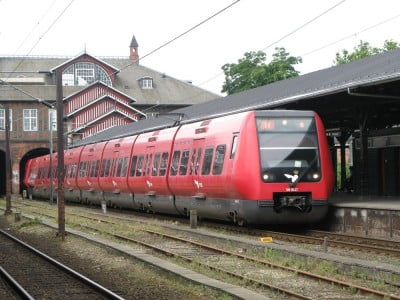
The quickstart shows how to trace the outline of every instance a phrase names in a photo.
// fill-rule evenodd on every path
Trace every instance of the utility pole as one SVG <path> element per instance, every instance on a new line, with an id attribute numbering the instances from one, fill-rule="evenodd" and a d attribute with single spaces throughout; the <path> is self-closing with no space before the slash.
<path id="1" fill-rule="evenodd" d="M 64 242 L 65 238 L 65 212 L 64 189 L 64 178 L 65 174 L 64 163 L 64 128 L 63 118 L 64 110 L 63 101 L 62 78 L 62 70 L 58 68 L 55 72 L 56 82 L 56 97 L 57 119 L 57 144 L 58 160 L 57 167 L 58 189 L 57 193 L 58 199 L 58 234 Z"/>
<path id="2" fill-rule="evenodd" d="M 53 122 L 54 110 L 52 107 L 49 112 L 49 119 L 50 141 L 49 139 L 50 147 L 50 151 L 49 155 L 50 159 L 50 199 L 50 204 L 53 204 L 53 182 L 54 178 L 53 173 Z"/>
<path id="3" fill-rule="evenodd" d="M 5 158 L 6 162 L 6 206 L 5 215 L 11 214 L 11 167 L 10 136 L 10 115 L 9 108 L 6 104 L 5 109 L 5 141 L 6 153 Z"/>

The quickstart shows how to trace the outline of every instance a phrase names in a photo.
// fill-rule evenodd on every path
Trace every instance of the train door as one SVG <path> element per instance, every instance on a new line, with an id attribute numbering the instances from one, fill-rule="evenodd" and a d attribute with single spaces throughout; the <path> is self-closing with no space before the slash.
<path id="1" fill-rule="evenodd" d="M 202 189 L 203 185 L 203 184 L 200 179 L 200 174 L 201 170 L 200 165 L 202 156 L 204 151 L 205 139 L 197 139 L 193 141 L 193 150 L 190 158 L 189 177 L 190 175 L 193 183 L 194 191 L 195 189 L 196 193 L 200 193 Z"/>
<path id="2" fill-rule="evenodd" d="M 143 172 L 143 176 L 145 176 L 145 182 L 147 190 L 147 192 L 153 191 L 152 187 L 153 185 L 151 176 L 152 172 L 153 163 L 153 159 L 155 148 L 154 146 L 150 146 L 146 148 L 146 151 L 144 156 L 143 167 L 142 166 Z"/>

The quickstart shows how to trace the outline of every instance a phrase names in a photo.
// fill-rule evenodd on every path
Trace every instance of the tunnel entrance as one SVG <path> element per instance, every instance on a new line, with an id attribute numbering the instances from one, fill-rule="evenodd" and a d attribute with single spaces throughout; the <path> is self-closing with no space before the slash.
<path id="1" fill-rule="evenodd" d="M 34 149 L 28 152 L 21 158 L 20 163 L 20 168 L 19 172 L 20 176 L 20 194 L 26 188 L 23 182 L 26 172 L 26 165 L 29 159 L 30 159 L 44 155 L 49 154 L 49 149 L 45 148 L 36 148 L 38 149 Z M 1 156 L 0 158 L 1 160 Z"/>

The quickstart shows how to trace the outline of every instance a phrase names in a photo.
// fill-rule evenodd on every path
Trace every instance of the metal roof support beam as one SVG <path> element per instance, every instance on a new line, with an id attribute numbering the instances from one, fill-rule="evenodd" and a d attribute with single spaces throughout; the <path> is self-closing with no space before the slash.
<path id="1" fill-rule="evenodd" d="M 387 95 L 377 94 L 360 93 L 356 92 L 352 92 L 350 88 L 348 88 L 347 91 L 348 95 L 353 96 L 363 97 L 376 98 L 386 99 L 395 100 L 400 100 L 400 96 Z"/>
<path id="2" fill-rule="evenodd" d="M 346 143 L 351 134 L 349 132 L 345 131 L 341 131 L 341 135 L 338 137 L 337 138 L 340 143 L 340 147 L 341 167 L 341 187 L 339 187 L 343 190 L 345 189 L 346 177 L 346 157 L 345 153 L 346 147 Z"/>
<path id="3" fill-rule="evenodd" d="M 359 192 L 361 196 L 368 195 L 369 178 L 368 173 L 368 129 L 367 127 L 368 111 L 364 109 L 361 113 L 359 121 L 360 139 L 361 142 L 360 145 L 360 190 Z"/>

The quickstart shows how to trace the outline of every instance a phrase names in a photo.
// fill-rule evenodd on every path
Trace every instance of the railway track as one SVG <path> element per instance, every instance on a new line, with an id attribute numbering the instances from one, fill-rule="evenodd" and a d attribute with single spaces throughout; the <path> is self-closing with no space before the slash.
<path id="1" fill-rule="evenodd" d="M 277 231 L 254 229 L 249 230 L 247 229 L 227 229 L 230 230 L 241 231 L 241 232 L 259 236 L 268 236 L 274 239 L 290 242 L 303 243 L 316 245 L 320 245 L 326 247 L 330 247 L 346 249 L 382 255 L 388 255 L 396 257 L 400 257 L 400 242 L 385 240 L 380 240 L 372 238 L 351 236 L 335 233 L 316 231 L 310 231 L 305 234 L 296 234 Z"/>
<path id="2" fill-rule="evenodd" d="M 9 280 L 15 282 L 14 287 L 19 287 L 20 293 L 22 288 L 26 294 L 22 297 L 28 299 L 57 299 L 61 298 L 84 299 L 123 299 L 123 298 L 81 274 L 75 271 L 20 240 L 3 230 L 0 230 L 0 242 L 1 246 L 0 259 L 0 264 L 4 270 L 7 270 Z"/>
<path id="3" fill-rule="evenodd" d="M 326 277 L 273 263 L 216 247 L 217 246 L 192 241 L 184 237 L 176 237 L 177 233 L 172 234 L 166 234 L 158 231 L 144 230 L 149 236 L 142 236 L 140 239 L 125 235 L 112 232 L 106 229 L 102 229 L 100 224 L 111 225 L 118 225 L 118 221 L 113 221 L 108 217 L 90 217 L 77 213 L 70 213 L 69 215 L 95 222 L 96 226 L 78 224 L 87 230 L 105 233 L 119 239 L 142 246 L 161 253 L 166 256 L 172 256 L 188 263 L 195 263 L 203 268 L 213 270 L 214 272 L 223 273 L 250 283 L 253 285 L 273 290 L 291 297 L 302 299 L 342 298 L 347 297 L 355 299 L 359 296 L 354 291 L 367 295 L 390 299 L 400 299 L 400 296 L 391 294 L 361 286 L 333 278 Z M 54 218 L 54 216 L 42 213 L 42 215 L 50 218 Z M 294 286 L 294 289 L 287 289 L 288 286 Z M 238 273 L 237 266 L 241 266 Z"/>
<path id="4" fill-rule="evenodd" d="M 275 240 L 290 242 L 310 244 L 328 248 L 330 247 L 353 250 L 381 255 L 387 255 L 395 257 L 400 257 L 400 242 L 391 240 L 380 239 L 335 233 L 331 232 L 314 230 L 309 230 L 304 234 L 297 234 L 278 231 L 265 230 L 261 229 L 240 227 L 228 224 L 224 224 L 206 221 L 202 222 L 202 227 L 214 228 L 219 230 L 224 229 L 229 232 L 234 232 L 253 236 L 264 237 L 266 236 L 271 237 Z M 162 219 L 173 220 L 177 220 L 180 222 L 190 223 L 187 219 L 170 216 L 163 216 Z M 24 202 L 20 202 L 21 205 L 30 205 Z M 146 214 L 141 213 L 140 217 L 146 217 Z"/>
<path id="5" fill-rule="evenodd" d="M 29 300 L 34 299 L 7 271 L 2 267 L 0 267 L 0 299 L 21 299 L 19 298 L 27 299 Z"/>

